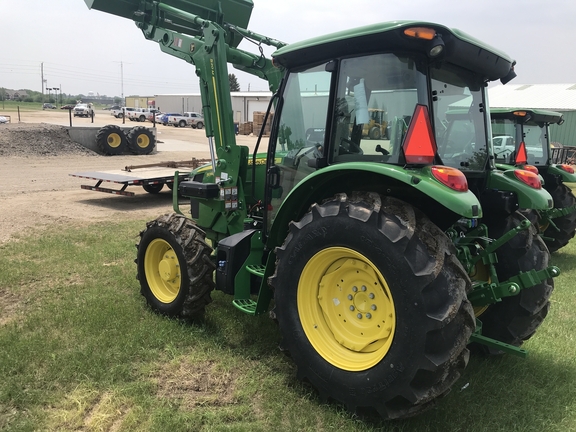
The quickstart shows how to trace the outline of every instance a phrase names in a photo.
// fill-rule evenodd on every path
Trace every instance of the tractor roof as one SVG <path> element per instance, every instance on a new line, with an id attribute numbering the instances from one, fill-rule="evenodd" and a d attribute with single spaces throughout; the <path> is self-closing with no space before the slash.
<path id="1" fill-rule="evenodd" d="M 529 114 L 529 120 L 538 123 L 547 123 L 554 124 L 563 122 L 563 115 L 558 112 L 540 109 L 524 108 L 514 108 L 510 107 L 508 108 L 491 108 L 490 113 L 491 117 L 497 119 L 507 118 L 512 120 L 522 118 Z"/>
<path id="2" fill-rule="evenodd" d="M 496 80 L 507 76 L 515 62 L 506 54 L 457 29 L 451 29 L 442 25 L 418 21 L 392 21 L 346 30 L 287 45 L 276 51 L 273 56 L 276 63 L 288 68 L 296 68 L 314 64 L 318 64 L 332 59 L 354 55 L 358 53 L 369 53 L 386 51 L 391 52 L 418 52 L 425 53 L 429 48 L 430 40 L 410 38 L 403 33 L 405 29 L 413 27 L 422 27 L 433 28 L 441 36 L 446 48 L 443 56 L 444 60 L 481 74 L 485 80 Z"/>

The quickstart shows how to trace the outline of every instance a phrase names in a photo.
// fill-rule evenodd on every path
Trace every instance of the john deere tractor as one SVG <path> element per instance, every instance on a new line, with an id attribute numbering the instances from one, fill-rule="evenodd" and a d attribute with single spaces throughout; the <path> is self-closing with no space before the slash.
<path id="1" fill-rule="evenodd" d="M 246 29 L 253 5 L 251 0 L 124 0 L 86 0 L 89 7 L 134 20 L 146 38 L 157 42 L 163 51 L 193 64 L 199 77 L 211 164 L 192 171 L 189 180 L 174 186 L 174 212 L 150 221 L 142 232 L 137 254 L 137 269 L 141 290 L 149 305 L 161 314 L 194 320 L 202 317 L 214 288 L 230 295 L 234 306 L 251 316 L 269 312 L 280 328 L 282 350 L 290 354 L 298 369 L 298 377 L 312 383 L 324 400 L 337 400 L 352 412 L 372 409 L 385 418 L 410 417 L 430 407 L 451 388 L 468 363 L 470 341 L 509 352 L 524 354 L 516 339 L 496 340 L 485 335 L 472 307 L 487 309 L 543 284 L 550 288 L 558 269 L 547 266 L 547 250 L 533 236 L 529 221 L 515 217 L 515 204 L 549 207 L 549 195 L 538 188 L 538 175 L 520 170 L 496 171 L 487 149 L 491 136 L 486 100 L 486 83 L 495 80 L 508 81 L 514 77 L 512 58 L 460 31 L 437 24 L 413 21 L 388 22 L 344 31 L 289 45 Z M 253 151 L 236 143 L 228 81 L 228 64 L 266 80 L 274 96 L 267 111 L 275 110 L 269 140 L 260 136 Z M 478 144 L 468 156 L 439 151 L 440 128 L 444 134 L 448 114 L 455 106 L 468 111 L 469 127 L 461 130 L 453 145 Z M 363 140 L 364 125 L 370 122 L 369 107 L 387 107 L 388 134 Z M 512 275 L 499 266 L 497 252 L 518 238 L 525 251 Z M 277 48 L 271 59 L 237 48 L 242 39 Z M 181 214 L 177 194 L 189 198 L 191 215 Z M 486 226 L 485 202 L 493 214 L 496 236 Z M 521 179 L 512 193 L 505 188 Z M 526 261 L 536 262 L 534 267 L 525 268 Z M 527 311 L 505 311 L 519 316 Z"/>
<path id="2" fill-rule="evenodd" d="M 543 187 L 551 194 L 554 204 L 554 208 L 549 210 L 540 210 L 526 213 L 539 229 L 544 240 L 550 251 L 554 252 L 563 247 L 574 237 L 576 230 L 576 198 L 571 189 L 564 183 L 576 183 L 576 175 L 572 166 L 564 163 L 553 163 L 549 129 L 549 124 L 556 124 L 561 125 L 564 121 L 561 113 L 537 109 L 511 108 L 491 108 L 492 129 L 494 133 L 493 142 L 502 148 L 501 156 L 496 158 L 497 166 L 502 169 L 510 169 L 510 165 L 515 165 L 520 168 L 533 171 L 541 176 L 543 180 Z"/>

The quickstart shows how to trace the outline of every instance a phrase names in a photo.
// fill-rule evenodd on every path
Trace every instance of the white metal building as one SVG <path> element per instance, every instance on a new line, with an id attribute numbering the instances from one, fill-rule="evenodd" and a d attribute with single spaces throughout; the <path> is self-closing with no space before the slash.
<path id="1" fill-rule="evenodd" d="M 231 96 L 234 122 L 244 123 L 253 121 L 253 112 L 264 112 L 267 110 L 272 94 L 271 92 L 232 92 Z M 163 112 L 172 112 L 176 113 L 191 112 L 202 112 L 202 106 L 201 97 L 198 92 L 197 94 L 175 94 L 155 95 L 156 107 Z"/>
<path id="2" fill-rule="evenodd" d="M 551 125 L 550 129 L 551 141 L 558 142 L 568 146 L 576 146 L 576 84 L 572 83 L 564 84 L 520 84 L 516 85 L 512 84 L 500 85 L 489 88 L 489 101 L 490 107 L 497 108 L 521 108 L 544 109 L 562 113 L 565 121 L 563 125 Z"/>

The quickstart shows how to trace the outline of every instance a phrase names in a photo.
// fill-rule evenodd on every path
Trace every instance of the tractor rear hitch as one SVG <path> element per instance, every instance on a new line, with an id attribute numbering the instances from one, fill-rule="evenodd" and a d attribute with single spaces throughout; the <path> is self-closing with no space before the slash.
<path id="1" fill-rule="evenodd" d="M 557 277 L 560 273 L 559 267 L 554 266 L 550 266 L 540 271 L 533 270 L 522 272 L 506 281 L 498 283 L 480 283 L 474 286 L 473 291 L 467 296 L 473 306 L 485 306 L 494 303 L 499 302 L 502 298 L 517 295 L 521 290 L 533 287 L 547 279 Z"/>

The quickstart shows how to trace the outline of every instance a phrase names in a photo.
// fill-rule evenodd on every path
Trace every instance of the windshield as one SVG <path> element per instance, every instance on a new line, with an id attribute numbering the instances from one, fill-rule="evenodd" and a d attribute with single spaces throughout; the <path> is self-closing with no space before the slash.
<path id="1" fill-rule="evenodd" d="M 526 148 L 528 158 L 527 159 L 528 164 L 537 165 L 544 165 L 547 163 L 548 153 L 548 143 L 547 128 L 541 125 L 539 125 L 533 122 L 528 123 L 523 125 L 523 136 Z"/>
<path id="2" fill-rule="evenodd" d="M 431 81 L 433 101 L 433 118 L 439 155 L 444 165 L 455 167 L 463 171 L 484 170 L 487 161 L 486 108 L 483 97 L 483 83 L 471 73 L 448 63 L 438 68 L 431 69 Z"/>

